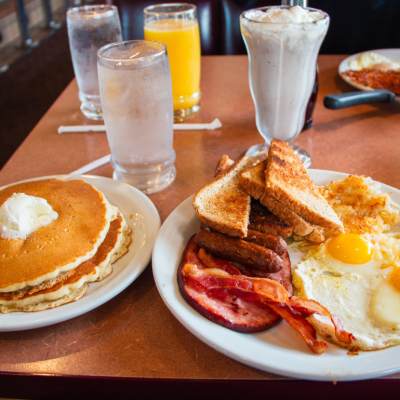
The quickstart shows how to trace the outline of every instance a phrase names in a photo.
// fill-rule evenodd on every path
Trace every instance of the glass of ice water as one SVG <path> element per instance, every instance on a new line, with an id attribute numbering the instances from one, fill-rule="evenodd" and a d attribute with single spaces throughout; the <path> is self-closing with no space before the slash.
<path id="1" fill-rule="evenodd" d="M 173 148 L 173 108 L 171 76 L 167 50 L 164 44 L 156 41 L 135 40 L 117 43 L 113 43 L 103 47 L 98 51 L 98 71 L 101 99 L 107 135 L 111 150 L 111 163 L 114 169 L 114 178 L 134 186 L 148 194 L 164 189 L 175 179 L 176 173 L 174 165 L 175 155 Z"/>
<path id="2" fill-rule="evenodd" d="M 79 98 L 82 102 L 81 109 L 84 115 L 89 118 L 97 120 L 103 119 L 102 109 L 100 99 L 97 69 L 97 51 L 105 45 L 114 42 L 118 42 L 122 40 L 121 27 L 117 7 L 110 5 L 94 5 L 71 8 L 67 13 L 67 20 L 69 41 L 73 65 L 75 74 L 79 88 Z"/>

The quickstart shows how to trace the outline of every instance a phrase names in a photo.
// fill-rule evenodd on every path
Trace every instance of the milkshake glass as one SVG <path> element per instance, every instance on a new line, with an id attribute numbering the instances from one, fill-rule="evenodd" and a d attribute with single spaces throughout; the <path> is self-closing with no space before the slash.
<path id="1" fill-rule="evenodd" d="M 117 7 L 112 5 L 94 5 L 71 8 L 67 13 L 67 20 L 69 41 L 73 66 L 79 89 L 79 98 L 82 102 L 81 106 L 81 110 L 85 116 L 91 119 L 98 120 L 103 119 L 100 99 L 97 68 L 97 51 L 106 44 L 122 41 L 121 26 Z"/>
<path id="2" fill-rule="evenodd" d="M 173 109 L 171 76 L 166 46 L 162 43 L 154 41 L 137 40 L 109 44 L 98 51 L 98 72 L 101 98 L 108 141 L 111 149 L 111 164 L 114 169 L 114 179 L 122 181 L 135 187 L 147 194 L 159 191 L 166 187 L 175 179 L 176 173 L 174 165 L 175 155 L 173 148 Z"/>
<path id="3" fill-rule="evenodd" d="M 249 78 L 250 88 L 256 110 L 256 124 L 259 131 L 267 143 L 254 146 L 247 152 L 256 162 L 267 158 L 269 144 L 273 138 L 279 138 L 289 143 L 307 168 L 311 163 L 311 159 L 307 152 L 299 147 L 292 144 L 294 140 L 303 128 L 307 105 L 314 86 L 316 71 L 315 67 L 319 50 L 329 26 L 329 16 L 322 11 L 310 8 L 283 6 L 274 6 L 250 10 L 243 13 L 240 18 L 242 35 L 245 42 L 249 57 Z"/>

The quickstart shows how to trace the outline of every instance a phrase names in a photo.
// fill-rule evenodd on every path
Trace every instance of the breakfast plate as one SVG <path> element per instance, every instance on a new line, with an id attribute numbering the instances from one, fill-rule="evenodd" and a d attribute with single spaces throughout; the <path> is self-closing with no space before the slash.
<path id="1" fill-rule="evenodd" d="M 212 348 L 233 359 L 255 368 L 285 376 L 303 379 L 327 381 L 339 381 L 368 379 L 391 374 L 400 371 L 400 346 L 388 348 L 380 351 L 362 352 L 356 356 L 349 356 L 346 350 L 329 343 L 329 350 L 321 355 L 316 355 L 311 352 L 299 335 L 283 320 L 277 326 L 266 331 L 252 334 L 243 334 L 229 330 L 208 320 L 195 311 L 181 296 L 177 281 L 177 271 L 183 252 L 190 237 L 199 230 L 200 223 L 192 206 L 192 196 L 177 207 L 165 221 L 158 234 L 154 245 L 152 261 L 154 278 L 161 297 L 174 316 L 194 335 Z M 343 173 L 311 169 L 307 171 L 316 185 L 325 185 L 349 176 Z M 392 199 L 400 204 L 400 190 L 381 184 L 382 192 L 392 193 Z M 294 249 L 289 249 L 292 265 L 296 265 L 303 258 L 303 253 Z"/>
<path id="2" fill-rule="evenodd" d="M 103 193 L 111 204 L 119 208 L 132 231 L 132 242 L 126 255 L 113 264 L 113 273 L 102 281 L 89 284 L 89 288 L 84 296 L 79 300 L 54 309 L 28 313 L 16 312 L 8 314 L 0 314 L 0 332 L 34 329 L 58 323 L 78 316 L 92 310 L 110 300 L 122 291 L 134 281 L 146 267 L 150 261 L 152 248 L 160 226 L 160 218 L 157 210 L 148 197 L 138 190 L 121 182 L 100 176 L 80 175 L 58 175 L 31 179 L 30 181 L 53 178 L 64 180 L 80 179 L 92 185 Z"/>
<path id="3" fill-rule="evenodd" d="M 344 60 L 343 60 L 339 66 L 338 72 L 340 77 L 347 83 L 352 86 L 360 90 L 365 91 L 370 91 L 375 89 L 373 89 L 355 82 L 348 77 L 342 75 L 342 73 L 350 69 L 349 65 L 350 61 L 359 57 L 363 53 L 358 53 L 348 57 Z M 396 62 L 400 62 L 400 49 L 380 49 L 378 50 L 374 50 L 368 51 L 368 53 L 372 52 L 386 57 Z M 396 98 L 397 102 L 400 99 Z"/>

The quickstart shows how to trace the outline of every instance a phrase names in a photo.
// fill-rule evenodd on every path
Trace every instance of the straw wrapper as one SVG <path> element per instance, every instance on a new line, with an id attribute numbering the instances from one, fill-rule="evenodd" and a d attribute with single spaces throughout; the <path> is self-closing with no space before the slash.
<path id="1" fill-rule="evenodd" d="M 213 130 L 223 126 L 217 117 L 214 121 L 208 124 L 174 124 L 174 130 Z M 88 125 L 86 126 L 62 126 L 58 129 L 58 133 L 69 132 L 90 132 L 88 131 L 98 132 L 105 131 L 105 125 Z M 70 174 L 83 174 L 110 162 L 110 154 L 103 157 L 88 164 L 73 172 Z"/>
<path id="2" fill-rule="evenodd" d="M 217 117 L 215 120 L 210 123 L 200 124 L 186 124 L 182 123 L 178 124 L 173 124 L 173 130 L 214 130 L 223 126 Z M 57 129 L 59 134 L 69 132 L 105 132 L 106 130 L 105 125 L 85 125 L 81 126 L 61 126 Z"/>

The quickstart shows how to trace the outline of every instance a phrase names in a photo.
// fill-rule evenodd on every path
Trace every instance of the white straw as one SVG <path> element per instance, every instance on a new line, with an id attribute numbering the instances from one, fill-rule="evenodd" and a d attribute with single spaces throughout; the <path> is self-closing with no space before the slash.
<path id="1" fill-rule="evenodd" d="M 105 125 L 86 125 L 82 126 L 61 126 L 57 129 L 59 134 L 66 132 L 91 132 L 89 131 L 98 132 L 105 132 L 106 130 Z"/>
<path id="2" fill-rule="evenodd" d="M 71 173 L 72 174 L 83 174 L 98 167 L 107 163 L 110 162 L 110 154 L 109 154 L 84 166 L 81 168 Z"/>
<path id="3" fill-rule="evenodd" d="M 210 123 L 202 124 L 173 124 L 173 129 L 176 130 L 213 130 L 222 127 L 221 121 L 217 118 Z M 106 131 L 105 125 L 84 125 L 82 126 L 61 126 L 57 129 L 59 134 L 66 132 L 102 132 Z"/>
<path id="4" fill-rule="evenodd" d="M 222 125 L 219 119 L 217 118 L 215 119 L 211 123 L 201 124 L 182 124 L 184 123 L 178 124 L 174 124 L 174 130 L 213 130 L 222 127 Z"/>

